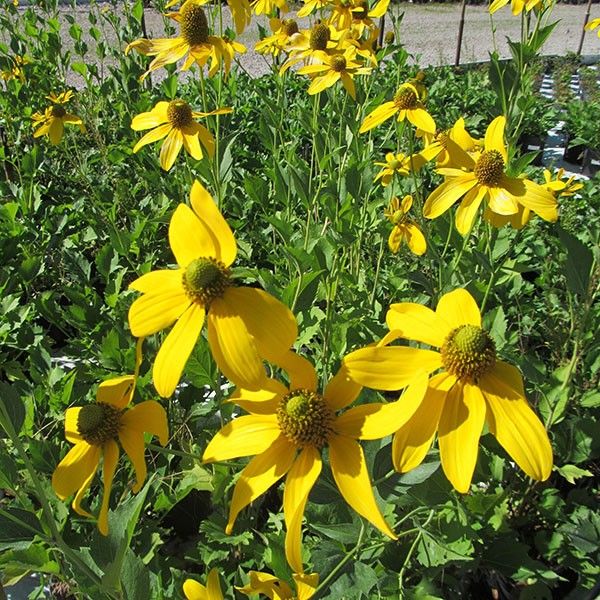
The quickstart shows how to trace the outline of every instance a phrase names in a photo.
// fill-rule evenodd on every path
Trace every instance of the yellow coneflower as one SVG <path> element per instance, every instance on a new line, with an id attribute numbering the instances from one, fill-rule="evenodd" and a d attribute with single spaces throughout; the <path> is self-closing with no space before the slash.
<path id="1" fill-rule="evenodd" d="M 403 241 L 406 241 L 409 248 L 414 254 L 419 256 L 424 254 L 427 248 L 425 237 L 417 225 L 408 216 L 408 212 L 412 206 L 413 200 L 412 195 L 406 195 L 401 202 L 397 197 L 392 198 L 384 214 L 393 225 L 393 229 L 390 233 L 388 240 L 388 248 L 395 254 L 398 252 Z"/>
<path id="2" fill-rule="evenodd" d="M 70 90 L 56 95 L 52 93 L 46 97 L 54 104 L 47 108 L 44 113 L 36 113 L 31 117 L 34 122 L 34 127 L 39 127 L 34 132 L 33 136 L 36 138 L 46 134 L 53 145 L 58 144 L 62 138 L 65 124 L 78 125 L 81 132 L 85 132 L 85 127 L 81 118 L 74 114 L 67 112 L 63 105 L 67 103 L 73 96 L 73 92 Z"/>

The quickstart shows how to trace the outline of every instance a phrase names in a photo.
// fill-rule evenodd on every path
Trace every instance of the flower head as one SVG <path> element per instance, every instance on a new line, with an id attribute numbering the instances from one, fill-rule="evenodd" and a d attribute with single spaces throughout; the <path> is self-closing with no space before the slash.
<path id="1" fill-rule="evenodd" d="M 36 129 L 33 135 L 35 138 L 45 135 L 47 135 L 52 145 L 57 145 L 62 138 L 64 131 L 64 125 L 67 123 L 79 126 L 81 132 L 85 132 L 85 127 L 81 119 L 77 116 L 67 112 L 63 105 L 67 103 L 73 96 L 73 92 L 70 90 L 56 95 L 52 93 L 46 97 L 52 102 L 52 105 L 46 109 L 44 113 L 35 113 L 32 117 Z"/>
<path id="2" fill-rule="evenodd" d="M 293 19 L 285 19 L 271 18 L 269 21 L 273 35 L 264 38 L 257 42 L 255 46 L 256 53 L 265 54 L 269 53 L 277 56 L 291 44 L 291 37 L 299 33 L 299 29 L 297 21 Z"/>
<path id="3" fill-rule="evenodd" d="M 294 592 L 288 583 L 268 573 L 253 571 L 249 571 L 248 576 L 250 581 L 247 585 L 235 588 L 239 591 L 249 596 L 255 594 L 261 594 L 273 600 L 309 600 L 314 594 L 317 587 L 319 578 L 318 574 L 294 574 L 293 577 L 296 590 Z"/>
<path id="4" fill-rule="evenodd" d="M 397 120 L 400 122 L 406 119 L 421 130 L 431 133 L 435 133 L 436 129 L 435 122 L 429 113 L 425 110 L 423 102 L 425 98 L 426 94 L 424 86 L 417 80 L 413 80 L 400 85 L 392 101 L 386 102 L 381 105 L 371 112 L 363 121 L 359 129 L 359 133 L 364 133 L 376 127 L 391 117 L 397 114 Z"/>
<path id="5" fill-rule="evenodd" d="M 573 196 L 575 193 L 583 188 L 583 183 L 576 180 L 576 176 L 572 175 L 565 179 L 565 173 L 564 168 L 561 168 L 553 174 L 548 169 L 544 169 L 545 188 L 558 196 Z"/>
<path id="6" fill-rule="evenodd" d="M 217 570 L 213 567 L 207 576 L 206 587 L 193 579 L 186 579 L 183 585 L 184 594 L 187 600 L 223 600 L 223 595 L 221 589 Z"/>
<path id="7" fill-rule="evenodd" d="M 591 31 L 597 28 L 599 28 L 598 32 L 598 37 L 600 37 L 600 18 L 596 18 L 591 20 L 585 25 L 585 30 Z"/>
<path id="8" fill-rule="evenodd" d="M 413 201 L 412 196 L 406 195 L 401 202 L 397 197 L 392 198 L 384 214 L 393 225 L 393 229 L 390 233 L 388 240 L 388 245 L 391 251 L 395 254 L 399 251 L 402 241 L 405 241 L 412 252 L 417 255 L 421 255 L 425 253 L 427 247 L 425 238 L 419 227 L 407 216 Z"/>
<path id="9" fill-rule="evenodd" d="M 411 172 L 415 172 L 425 165 L 427 161 L 420 153 L 407 156 L 401 153 L 394 154 L 390 152 L 385 155 L 385 162 L 375 162 L 375 165 L 383 167 L 375 177 L 374 181 L 381 179 L 381 183 L 385 187 L 390 184 L 394 175 L 408 176 Z"/>
<path id="10" fill-rule="evenodd" d="M 98 528 L 103 535 L 108 535 L 108 510 L 111 488 L 119 456 L 119 442 L 132 462 L 137 478 L 131 490 L 136 494 L 143 485 L 147 472 L 144 456 L 144 432 L 157 436 L 163 447 L 168 441 L 168 426 L 165 410 L 155 401 L 145 401 L 127 409 L 134 393 L 136 374 L 106 380 L 99 385 L 95 404 L 67 409 L 65 419 L 65 433 L 67 440 L 74 445 L 56 468 L 52 477 L 52 485 L 59 498 L 64 499 L 75 493 L 72 507 L 79 515 L 94 518 L 81 507 L 81 502 L 92 482 L 101 459 L 103 459 L 103 496 L 98 518 Z"/>
<path id="11" fill-rule="evenodd" d="M 141 38 L 129 44 L 125 50 L 126 55 L 132 48 L 144 55 L 155 56 L 147 70 L 142 76 L 142 80 L 152 71 L 176 62 L 185 57 L 182 70 L 187 70 L 196 62 L 201 68 L 211 59 L 211 66 L 208 74 L 212 76 L 223 62 L 226 75 L 229 70 L 231 62 L 223 59 L 230 56 L 232 49 L 243 48 L 240 44 L 227 48 L 226 39 L 210 35 L 208 22 L 203 6 L 206 0 L 186 0 L 177 12 L 169 13 L 168 16 L 179 23 L 179 36 L 172 38 L 149 39 Z M 238 26 L 249 14 L 243 12 Z"/>
<path id="12" fill-rule="evenodd" d="M 385 404 L 377 403 L 358 406 L 337 414 L 357 398 L 362 388 L 348 379 L 346 371 L 343 367 L 329 382 L 322 393 L 317 387 L 317 377 L 313 366 L 300 356 L 290 352 L 279 364 L 289 373 L 289 386 L 271 378 L 256 392 L 239 389 L 231 399 L 249 413 L 231 421 L 214 436 L 204 452 L 203 461 L 210 462 L 255 455 L 241 473 L 233 492 L 227 528 L 230 533 L 240 511 L 286 475 L 283 502 L 287 530 L 285 542 L 286 557 L 294 572 L 303 573 L 301 553 L 301 524 L 308 496 L 321 471 L 323 448 L 328 447 L 331 470 L 341 494 L 351 507 L 391 538 L 396 537 L 385 521 L 375 501 L 363 452 L 358 440 L 383 438 L 390 433 L 398 419 L 405 397 L 400 402 Z"/>
<path id="13" fill-rule="evenodd" d="M 352 380 L 368 387 L 381 390 L 396 390 L 425 380 L 426 386 L 423 396 L 416 403 L 405 403 L 405 418 L 394 436 L 392 449 L 394 465 L 399 472 L 409 471 L 421 463 L 430 447 L 437 430 L 442 468 L 453 486 L 461 493 L 468 492 L 477 459 L 479 438 L 486 421 L 490 431 L 513 459 L 529 477 L 542 481 L 548 478 L 552 467 L 552 451 L 546 430 L 527 402 L 520 371 L 498 357 L 493 339 L 481 326 L 481 316 L 475 300 L 465 289 L 458 289 L 442 296 L 435 311 L 418 304 L 404 303 L 391 305 L 386 317 L 390 331 L 378 346 L 356 350 L 343 360 Z M 413 340 L 439 349 L 439 351 L 414 347 L 386 345 L 399 338 Z"/>
<path id="14" fill-rule="evenodd" d="M 486 132 L 483 151 L 471 155 L 456 146 L 457 156 L 461 156 L 459 168 L 439 168 L 437 172 L 445 176 L 445 181 L 428 196 L 423 209 L 424 217 L 431 219 L 440 216 L 462 197 L 463 199 L 456 212 L 455 223 L 457 230 L 463 235 L 469 234 L 482 201 L 487 198 L 487 209 L 499 215 L 513 215 L 519 213 L 519 205 L 531 210 L 547 221 L 556 221 L 558 216 L 556 198 L 547 189 L 527 179 L 510 177 L 505 174 L 508 156 L 504 140 L 505 117 L 496 117 L 488 127 Z"/>
<path id="15" fill-rule="evenodd" d="M 176 269 L 152 271 L 135 280 L 129 287 L 144 294 L 134 301 L 129 310 L 129 325 L 135 337 L 145 337 L 174 325 L 160 347 L 153 366 L 154 385 L 161 396 L 170 396 L 175 390 L 187 361 L 197 341 L 206 319 L 208 326 L 208 342 L 215 360 L 222 372 L 233 382 L 251 389 L 259 389 L 266 377 L 263 359 L 274 362 L 290 348 L 297 335 L 297 326 L 294 316 L 285 305 L 260 289 L 235 286 L 230 269 L 237 253 L 237 244 L 232 232 L 207 190 L 197 180 L 191 189 L 190 206 L 181 203 L 176 209 L 169 224 L 169 242 L 178 265 Z"/>
<path id="16" fill-rule="evenodd" d="M 26 56 L 15 55 L 11 58 L 9 58 L 10 64 L 9 68 L 0 71 L 0 78 L 5 81 L 9 81 L 17 78 L 21 83 L 25 83 L 25 77 L 24 66 L 32 61 Z"/>
<path id="17" fill-rule="evenodd" d="M 189 104 L 182 100 L 176 99 L 169 102 L 164 101 L 158 102 L 151 111 L 142 113 L 134 117 L 131 124 L 132 129 L 137 131 L 152 128 L 152 130 L 141 138 L 133 149 L 134 153 L 146 145 L 164 138 L 160 154 L 160 165 L 165 170 L 170 170 L 182 147 L 196 160 L 202 159 L 203 155 L 201 143 L 211 158 L 214 154 L 215 143 L 213 137 L 207 128 L 197 123 L 195 119 L 212 115 L 225 114 L 232 112 L 231 108 L 223 108 L 207 113 L 193 111 Z"/>

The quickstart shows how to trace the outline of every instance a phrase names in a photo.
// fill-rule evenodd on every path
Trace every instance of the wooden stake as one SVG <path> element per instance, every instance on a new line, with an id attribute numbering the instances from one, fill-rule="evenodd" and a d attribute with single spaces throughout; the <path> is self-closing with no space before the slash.
<path id="1" fill-rule="evenodd" d="M 463 34 L 465 18 L 466 0 L 462 0 L 461 7 L 461 13 L 459 25 L 457 45 L 455 59 L 455 66 L 459 66 Z"/>
<path id="2" fill-rule="evenodd" d="M 591 8 L 592 0 L 588 0 L 586 13 L 585 16 L 579 44 L 577 52 L 577 55 L 581 55 L 585 34 L 586 32 L 585 27 L 589 20 L 590 12 Z"/>

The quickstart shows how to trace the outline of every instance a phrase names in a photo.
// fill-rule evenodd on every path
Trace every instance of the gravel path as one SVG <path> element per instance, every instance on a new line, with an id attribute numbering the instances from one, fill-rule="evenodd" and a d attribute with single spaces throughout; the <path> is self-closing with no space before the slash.
<path id="1" fill-rule="evenodd" d="M 393 15 L 402 17 L 399 29 L 399 39 L 413 58 L 414 62 L 423 66 L 447 64 L 453 64 L 455 55 L 460 14 L 460 4 L 415 4 L 403 2 L 393 6 Z M 494 37 L 491 32 L 490 16 L 486 6 L 467 6 L 461 56 L 461 63 L 487 60 L 494 47 Z M 548 55 L 561 55 L 577 51 L 587 6 L 559 4 L 554 9 L 553 20 L 561 20 L 543 47 L 542 53 Z M 264 57 L 255 53 L 252 49 L 259 37 L 257 23 L 269 30 L 267 18 L 254 16 L 252 23 L 239 40 L 247 46 L 248 52 L 241 57 L 241 66 L 253 75 L 261 75 L 269 72 L 269 64 Z M 520 17 L 514 17 L 508 6 L 495 13 L 493 22 L 496 29 L 495 38 L 499 54 L 503 57 L 509 57 L 507 37 L 515 40 L 519 39 Z M 89 6 L 80 6 L 75 10 L 64 7 L 64 12 L 74 15 L 83 28 L 90 47 L 90 60 L 95 60 L 94 43 L 87 34 L 89 26 L 87 18 Z M 150 9 L 145 12 L 149 37 L 161 37 L 164 32 L 164 22 L 161 14 Z M 583 55 L 600 55 L 600 41 L 595 32 L 587 32 L 583 47 Z M 591 18 L 600 16 L 600 9 L 597 5 L 592 8 Z M 110 4 L 98 5 L 101 10 L 114 10 Z M 78 76 L 73 73 L 72 85 L 79 86 Z M 66 31 L 63 40 L 68 46 L 71 41 Z M 386 20 L 386 29 L 392 25 L 389 16 Z M 308 22 L 305 18 L 299 24 L 306 26 Z M 224 12 L 228 17 L 229 12 L 226 8 Z M 225 26 L 230 25 L 225 18 Z"/>

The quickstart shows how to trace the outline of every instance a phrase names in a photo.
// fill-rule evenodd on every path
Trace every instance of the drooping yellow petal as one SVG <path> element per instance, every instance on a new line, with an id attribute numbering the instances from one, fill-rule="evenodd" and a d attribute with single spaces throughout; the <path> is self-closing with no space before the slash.
<path id="1" fill-rule="evenodd" d="M 425 203 L 423 209 L 423 213 L 426 218 L 431 219 L 437 218 L 447 210 L 460 198 L 470 190 L 477 184 L 477 180 L 473 174 L 469 173 L 461 177 L 457 177 L 446 181 L 437 188 L 430 194 Z"/>
<path id="2" fill-rule="evenodd" d="M 472 296 L 466 289 L 459 288 L 443 295 L 440 299 L 436 308 L 436 314 L 447 323 L 451 330 L 467 323 L 481 328 L 481 315 L 477 304 Z"/>
<path id="3" fill-rule="evenodd" d="M 250 571 L 248 575 L 250 581 L 249 585 L 236 588 L 239 591 L 247 595 L 262 594 L 273 600 L 288 600 L 293 598 L 293 593 L 288 584 L 269 573 Z"/>
<path id="4" fill-rule="evenodd" d="M 290 350 L 284 354 L 277 361 L 278 366 L 285 370 L 288 375 L 290 381 L 289 390 L 303 389 L 311 391 L 316 391 L 317 385 L 317 376 L 314 367 L 310 361 Z"/>
<path id="5" fill-rule="evenodd" d="M 237 417 L 228 423 L 218 432 L 214 436 L 205 449 L 202 460 L 206 462 L 224 461 L 236 458 L 260 454 L 268 449 L 281 434 L 276 415 L 254 415 Z"/>
<path id="6" fill-rule="evenodd" d="M 507 153 L 504 141 L 504 131 L 506 122 L 506 118 L 503 116 L 498 116 L 491 122 L 486 131 L 484 142 L 485 151 L 496 150 L 501 154 L 505 164 L 508 162 Z"/>
<path id="7" fill-rule="evenodd" d="M 406 110 L 406 115 L 409 121 L 416 127 L 428 133 L 435 134 L 436 129 L 436 125 L 434 120 L 426 110 L 422 108 L 415 108 Z"/>
<path id="8" fill-rule="evenodd" d="M 221 214 L 209 192 L 204 188 L 200 182 L 196 180 L 192 187 L 190 198 L 192 207 L 197 216 L 204 225 L 210 236 L 216 253 L 215 257 L 227 266 L 231 265 L 235 259 L 237 251 L 237 246 L 234 235 L 226 221 Z"/>
<path id="9" fill-rule="evenodd" d="M 488 189 L 483 186 L 477 186 L 469 191 L 465 196 L 458 208 L 455 215 L 455 225 L 458 232 L 464 236 L 468 235 L 472 227 L 482 201 Z"/>
<path id="10" fill-rule="evenodd" d="M 490 15 L 494 13 L 498 10 L 506 5 L 511 0 L 493 0 L 493 1 L 490 5 L 489 9 Z"/>
<path id="11" fill-rule="evenodd" d="M 121 418 L 122 427 L 137 432 L 141 434 L 148 433 L 158 438 L 161 445 L 166 446 L 169 436 L 167 416 L 165 410 L 158 402 L 150 400 L 139 403 L 124 413 Z"/>
<path id="12" fill-rule="evenodd" d="M 205 308 L 193 302 L 179 318 L 163 342 L 156 356 L 153 368 L 153 382 L 158 393 L 163 397 L 168 397 L 172 395 L 180 379 L 188 359 L 200 335 L 205 317 Z"/>
<path id="13" fill-rule="evenodd" d="M 394 100 L 381 105 L 372 111 L 364 120 L 359 129 L 359 133 L 364 133 L 376 127 L 391 117 L 398 112 L 398 108 Z"/>
<path id="14" fill-rule="evenodd" d="M 553 461 L 552 450 L 545 427 L 533 411 L 525 398 L 521 376 L 517 368 L 499 360 L 492 371 L 481 378 L 480 385 L 488 406 L 487 421 L 491 432 L 514 460 L 528 476 L 540 481 L 546 480 L 551 472 Z"/>
<path id="15" fill-rule="evenodd" d="M 235 521 L 240 511 L 262 494 L 286 474 L 292 466 L 296 453 L 296 447 L 287 440 L 282 434 L 266 451 L 252 459 L 242 471 L 235 486 L 230 506 L 229 518 L 226 528 L 227 534 L 231 533 Z"/>
<path id="16" fill-rule="evenodd" d="M 84 441 L 82 441 L 73 446 L 57 466 L 52 477 L 52 485 L 58 497 L 63 500 L 72 494 L 81 487 L 90 474 L 95 473 L 99 459 L 99 447 L 91 445 Z"/>
<path id="17" fill-rule="evenodd" d="M 205 223 L 200 220 L 195 212 L 185 204 L 179 204 L 173 214 L 169 224 L 169 241 L 171 249 L 179 266 L 184 269 L 194 260 L 200 258 L 214 258 L 218 260 L 220 251 L 215 238 L 215 234 L 211 232 Z"/>
<path id="18" fill-rule="evenodd" d="M 436 347 L 442 346 L 451 329 L 444 320 L 439 318 L 435 311 L 423 305 L 414 303 L 397 303 L 390 306 L 386 316 L 386 322 L 390 331 L 396 331 L 400 333 L 400 336 L 406 339 L 417 341 Z"/>
<path id="19" fill-rule="evenodd" d="M 186 579 L 183 585 L 183 591 L 185 596 L 187 600 L 209 600 L 206 590 L 205 586 L 196 581 L 192 579 Z"/>
<path id="20" fill-rule="evenodd" d="M 224 301 L 228 294 L 233 288 L 228 288 L 224 297 L 213 300 L 208 315 L 208 341 L 214 359 L 222 373 L 237 386 L 250 390 L 260 390 L 266 379 L 266 373 L 254 338 L 250 333 L 243 318 L 234 310 L 237 305 Z"/>
<path id="21" fill-rule="evenodd" d="M 345 89 L 353 100 L 356 100 L 356 87 L 354 81 L 350 75 L 343 71 L 340 75 L 340 79 Z"/>
<path id="22" fill-rule="evenodd" d="M 81 410 L 81 407 L 71 407 L 66 410 L 65 415 L 65 436 L 67 440 L 75 444 L 80 442 L 84 439 L 79 432 L 78 423 L 79 414 Z"/>
<path id="23" fill-rule="evenodd" d="M 395 469 L 401 473 L 407 472 L 417 467 L 422 462 L 431 446 L 448 391 L 456 382 L 456 378 L 446 373 L 441 373 L 432 377 L 424 398 L 420 405 L 411 418 L 403 427 L 398 430 L 394 436 L 392 446 L 392 458 Z"/>
<path id="24" fill-rule="evenodd" d="M 172 130 L 172 126 L 170 123 L 166 123 L 157 127 L 144 135 L 136 144 L 133 149 L 133 153 L 136 153 L 144 146 L 162 139 Z"/>
<path id="25" fill-rule="evenodd" d="M 336 433 L 357 439 L 369 440 L 380 439 L 387 436 L 396 431 L 409 421 L 422 402 L 428 387 L 429 378 L 427 374 L 421 373 L 412 382 L 397 401 L 388 403 L 370 403 L 351 408 L 336 419 L 334 426 Z"/>
<path id="26" fill-rule="evenodd" d="M 180 292 L 184 289 L 182 285 L 183 271 L 180 269 L 163 269 L 149 272 L 136 279 L 129 285 L 129 289 L 133 289 L 143 293 L 154 293 L 157 289 L 170 290 L 174 292 Z"/>
<path id="27" fill-rule="evenodd" d="M 126 427 L 122 427 L 118 436 L 123 449 L 131 461 L 133 465 L 136 477 L 136 481 L 132 488 L 133 493 L 137 493 L 142 487 L 146 478 L 147 470 L 145 460 L 145 447 L 143 433 L 141 433 Z"/>
<path id="28" fill-rule="evenodd" d="M 509 179 L 504 176 L 500 183 L 500 187 L 491 187 L 487 188 L 488 196 L 488 203 L 487 205 L 490 210 L 501 215 L 510 215 L 515 214 L 518 210 L 518 205 L 516 199 L 509 190 L 501 186 L 508 185 L 515 190 L 515 186 L 509 184 Z M 517 186 L 524 189 L 524 184 L 522 184 L 521 180 L 514 180 L 517 182 Z"/>
<path id="29" fill-rule="evenodd" d="M 313 446 L 306 446 L 300 453 L 287 475 L 284 492 L 283 503 L 286 526 L 285 548 L 286 558 L 295 573 L 303 573 L 301 524 L 308 496 L 320 474 L 322 466 L 320 454 Z"/>
<path id="30" fill-rule="evenodd" d="M 133 301 L 128 313 L 129 324 L 132 334 L 136 337 L 145 337 L 168 327 L 182 315 L 191 303 L 182 285 L 180 289 L 169 288 L 165 289 L 160 289 L 155 293 L 147 293 Z"/>
<path id="31" fill-rule="evenodd" d="M 402 227 L 408 246 L 413 253 L 418 256 L 422 256 L 427 250 L 427 242 L 421 230 L 413 223 L 405 223 Z"/>
<path id="32" fill-rule="evenodd" d="M 75 512 L 80 515 L 87 518 L 94 519 L 94 516 L 88 511 L 83 508 L 81 504 L 95 477 L 96 473 L 96 468 L 100 460 L 100 454 L 101 450 L 100 447 L 95 447 L 96 450 L 95 465 L 94 469 L 90 473 L 87 479 L 83 483 L 75 495 L 72 502 L 72 507 Z"/>
<path id="33" fill-rule="evenodd" d="M 119 447 L 112 439 L 103 445 L 103 492 L 102 501 L 98 518 L 98 528 L 101 534 L 108 535 L 108 510 L 110 499 L 110 494 L 119 456 Z"/>
<path id="34" fill-rule="evenodd" d="M 330 379 L 325 388 L 323 395 L 324 399 L 333 412 L 335 412 L 349 405 L 359 396 L 362 386 L 351 379 L 350 379 L 348 370 L 343 361 L 342 364 L 334 377 Z"/>
<path id="35" fill-rule="evenodd" d="M 297 600 L 310 600 L 315 592 L 319 582 L 319 575 L 315 573 L 313 574 L 293 574 L 293 578 L 296 584 L 297 596 Z"/>
<path id="36" fill-rule="evenodd" d="M 184 148 L 189 155 L 193 158 L 200 161 L 203 157 L 203 153 L 201 148 L 198 134 L 191 125 L 188 129 L 182 129 L 182 139 Z"/>
<path id="37" fill-rule="evenodd" d="M 463 494 L 468 492 L 477 460 L 479 441 L 485 420 L 486 406 L 481 390 L 476 385 L 459 381 L 452 388 L 447 395 L 439 421 L 438 438 L 442 466 L 445 474 L 456 490 Z"/>
<path id="38" fill-rule="evenodd" d="M 543 219 L 550 222 L 556 222 L 558 218 L 558 206 L 557 201 L 551 192 L 540 185 L 529 180 L 524 180 L 526 192 L 523 196 L 515 197 L 520 204 L 534 212 Z"/>
<path id="39" fill-rule="evenodd" d="M 219 581 L 219 577 L 217 569 L 213 568 L 209 573 L 207 579 L 207 583 L 206 587 L 207 593 L 207 600 L 223 600 L 223 597 Z"/>
<path id="40" fill-rule="evenodd" d="M 296 319 L 290 309 L 280 301 L 265 291 L 256 288 L 246 287 L 229 287 L 225 292 L 221 301 L 229 306 L 231 311 L 240 316 L 249 332 L 253 338 L 260 355 L 269 361 L 276 363 L 287 353 L 296 339 L 298 334 Z"/>
<path id="41" fill-rule="evenodd" d="M 136 131 L 154 128 L 168 121 L 167 111 L 169 103 L 165 101 L 159 101 L 151 111 L 138 114 L 132 119 L 131 128 Z"/>
<path id="42" fill-rule="evenodd" d="M 390 538 L 396 539 L 395 535 L 386 523 L 376 502 L 373 492 L 364 454 L 360 445 L 354 440 L 345 436 L 335 435 L 330 438 L 329 443 L 331 470 L 337 485 L 343 497 L 352 508 Z"/>
<path id="43" fill-rule="evenodd" d="M 64 130 L 64 126 L 63 121 L 59 118 L 52 118 L 49 124 L 48 130 L 48 134 L 50 141 L 53 145 L 57 145 L 62 138 Z"/>
<path id="44" fill-rule="evenodd" d="M 173 165 L 183 145 L 183 135 L 180 129 L 173 127 L 166 137 L 161 147 L 159 158 L 161 167 L 166 171 L 169 171 Z"/>
<path id="45" fill-rule="evenodd" d="M 421 372 L 429 374 L 442 366 L 441 356 L 438 352 L 410 347 L 391 347 L 367 347 L 353 352 L 345 357 L 344 361 L 351 379 L 364 386 L 375 389 L 393 391 L 399 390 L 410 384 Z"/>
<path id="46" fill-rule="evenodd" d="M 132 374 L 120 377 L 114 378 L 101 382 L 98 387 L 96 397 L 97 402 L 104 403 L 111 405 L 118 409 L 123 409 L 130 401 L 132 397 L 135 385 L 135 378 Z"/>

